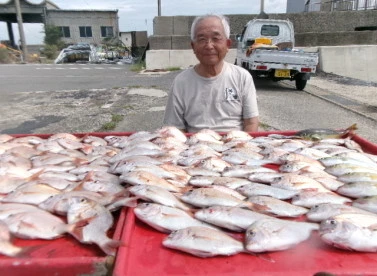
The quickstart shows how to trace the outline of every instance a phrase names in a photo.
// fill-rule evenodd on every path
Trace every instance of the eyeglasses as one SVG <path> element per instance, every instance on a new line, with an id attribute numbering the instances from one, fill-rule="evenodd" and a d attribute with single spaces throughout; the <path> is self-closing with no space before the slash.
<path id="1" fill-rule="evenodd" d="M 224 38 L 220 36 L 216 36 L 216 37 L 209 38 L 201 37 L 197 38 L 195 41 L 197 44 L 203 46 L 208 44 L 206 43 L 212 43 L 210 44 L 215 45 L 221 43 L 224 39 Z"/>

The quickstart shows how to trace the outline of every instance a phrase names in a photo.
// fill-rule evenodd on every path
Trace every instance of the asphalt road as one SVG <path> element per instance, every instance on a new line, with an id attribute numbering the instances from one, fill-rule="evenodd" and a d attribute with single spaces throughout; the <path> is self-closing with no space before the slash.
<path id="1" fill-rule="evenodd" d="M 155 72 L 141 74 L 130 71 L 130 65 L 114 65 L 70 64 L 58 65 L 28 64 L 26 65 L 0 65 L 0 72 L 0 115 L 0 133 L 14 134 L 18 133 L 31 134 L 65 132 L 91 132 L 106 131 L 129 132 L 144 130 L 154 130 L 162 125 L 162 118 L 169 88 L 177 72 Z M 296 91 L 292 82 L 275 83 L 265 80 L 255 80 L 260 110 L 261 130 L 300 130 L 310 128 L 322 128 L 341 129 L 357 123 L 359 135 L 375 143 L 377 139 L 375 112 L 368 106 L 342 97 L 341 91 L 335 91 L 339 88 L 329 87 L 325 89 L 311 85 L 309 81 L 305 91 Z"/>

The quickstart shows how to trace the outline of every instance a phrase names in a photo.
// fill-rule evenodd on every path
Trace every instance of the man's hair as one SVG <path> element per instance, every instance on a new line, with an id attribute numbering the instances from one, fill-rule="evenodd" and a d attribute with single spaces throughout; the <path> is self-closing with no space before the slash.
<path id="1" fill-rule="evenodd" d="M 228 18 L 222 15 L 214 14 L 206 14 L 208 15 L 199 16 L 195 18 L 192 24 L 191 29 L 191 41 L 193 41 L 195 40 L 195 36 L 196 28 L 199 22 L 200 22 L 204 19 L 210 18 L 213 17 L 220 19 L 221 22 L 223 26 L 226 38 L 229 39 L 230 35 L 230 28 Z"/>

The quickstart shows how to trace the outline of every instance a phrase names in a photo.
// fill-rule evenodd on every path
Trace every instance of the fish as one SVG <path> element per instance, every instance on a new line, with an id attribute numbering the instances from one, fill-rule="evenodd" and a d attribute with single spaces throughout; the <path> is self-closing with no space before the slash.
<path id="1" fill-rule="evenodd" d="M 259 196 L 254 196 L 248 197 L 248 201 L 258 205 L 259 206 L 263 206 L 265 210 L 264 213 L 267 214 L 274 216 L 281 217 L 298 217 L 307 213 L 308 209 L 303 207 L 294 205 L 288 202 L 271 197 L 258 195 Z"/>
<path id="2" fill-rule="evenodd" d="M 173 249 L 182 251 L 203 258 L 212 257 L 220 255 L 227 256 L 235 255 L 244 251 L 244 247 L 242 241 L 237 240 L 221 231 L 203 227 L 193 226 L 174 231 L 167 236 L 162 242 L 163 246 Z"/>
<path id="3" fill-rule="evenodd" d="M 325 167 L 316 163 L 308 163 L 304 161 L 289 161 L 284 164 L 280 166 L 279 167 L 279 171 L 287 173 L 304 171 L 307 172 L 319 172 L 324 170 L 326 168 Z"/>
<path id="4" fill-rule="evenodd" d="M 266 172 L 275 172 L 275 170 L 268 168 L 260 166 L 256 166 L 238 165 L 233 165 L 235 166 L 227 167 L 225 168 L 221 175 L 227 177 L 233 177 L 248 178 L 248 176 L 252 173 L 261 172 L 265 173 Z"/>
<path id="5" fill-rule="evenodd" d="M 312 232 L 319 229 L 319 225 L 316 223 L 301 222 L 291 221 L 274 218 L 264 218 L 252 223 L 247 229 L 245 233 L 245 249 L 251 252 L 258 253 L 263 252 L 280 251 L 295 247 L 298 244 L 306 240 L 311 236 Z"/>
<path id="6" fill-rule="evenodd" d="M 36 211 L 27 211 L 14 214 L 9 216 L 3 220 L 8 226 L 10 232 L 17 237 L 24 239 L 40 239 L 49 240 L 59 238 L 66 234 L 71 232 L 75 230 L 76 224 L 66 224 L 63 219 L 54 215 L 49 212 L 42 210 Z"/>
<path id="7" fill-rule="evenodd" d="M 232 206 L 243 207 L 248 208 L 252 210 L 259 210 L 266 209 L 251 202 L 246 201 L 242 200 L 235 196 L 226 192 L 216 189 L 203 187 L 205 188 L 198 188 L 190 190 L 180 196 L 181 200 L 189 204 L 199 207 L 208 207 L 216 205 L 225 206 Z"/>
<path id="8" fill-rule="evenodd" d="M 343 204 L 335 203 L 323 203 L 316 205 L 312 206 L 308 212 L 306 214 L 307 219 L 314 222 L 320 222 L 329 218 L 330 217 L 342 214 L 349 213 L 357 213 L 374 214 L 372 213 L 367 211 L 353 206 Z"/>
<path id="9" fill-rule="evenodd" d="M 0 200 L 1 202 L 16 203 L 21 203 L 32 204 L 37 205 L 41 203 L 52 196 L 60 194 L 62 192 L 58 189 L 54 188 L 49 185 L 36 183 L 30 182 L 32 183 L 25 184 L 19 187 L 15 190 L 9 193 L 4 197 Z"/>
<path id="10" fill-rule="evenodd" d="M 86 223 L 81 227 L 77 227 L 69 233 L 82 243 L 91 244 L 93 243 L 98 245 L 102 251 L 111 256 L 115 256 L 117 248 L 122 245 L 122 242 L 117 240 L 112 239 L 107 236 L 108 230 L 113 226 L 114 220 L 113 216 L 109 210 L 108 210 L 102 205 L 95 201 L 86 198 L 78 197 L 71 197 L 69 200 L 69 207 L 67 211 L 67 222 L 70 224 L 77 224 L 85 221 Z"/>
<path id="11" fill-rule="evenodd" d="M 353 206 L 361 209 L 366 210 L 373 213 L 377 213 L 377 196 L 366 196 L 368 197 L 364 197 L 358 198 L 353 200 L 352 205 Z"/>
<path id="12" fill-rule="evenodd" d="M 359 182 L 354 182 L 348 183 L 345 185 L 340 186 L 336 191 L 339 194 L 352 198 L 358 198 L 370 196 L 377 196 L 377 182 L 367 181 L 361 181 Z"/>
<path id="13" fill-rule="evenodd" d="M 185 211 L 191 211 L 192 207 L 184 203 L 176 196 L 172 193 L 165 189 L 157 186 L 147 185 L 136 185 L 129 188 L 129 191 L 137 197 L 146 201 L 150 201 L 156 203 L 167 206 L 181 209 Z"/>
<path id="14" fill-rule="evenodd" d="M 273 197 L 282 200 L 286 200 L 291 198 L 298 193 L 298 191 L 290 190 L 283 189 L 260 183 L 252 183 L 244 185 L 243 185 L 235 189 L 239 192 L 244 195 L 248 197 L 257 195 L 261 195 Z"/>
<path id="15" fill-rule="evenodd" d="M 329 191 L 328 192 L 307 190 L 302 190 L 296 195 L 292 197 L 291 202 L 294 205 L 310 208 L 316 205 L 323 203 L 332 203 L 345 204 L 350 203 L 353 201 L 351 199 L 347 197 L 341 196 L 336 193 Z"/>
<path id="16" fill-rule="evenodd" d="M 0 254 L 3 255 L 11 257 L 15 257 L 23 252 L 24 248 L 15 245 L 11 242 L 12 236 L 6 223 L 5 222 L 0 220 Z"/>
<path id="17" fill-rule="evenodd" d="M 200 209 L 194 213 L 195 218 L 200 220 L 232 231 L 239 232 L 244 232 L 250 224 L 260 219 L 269 217 L 269 216 L 250 210 L 238 207 L 226 206 L 212 206 L 210 207 Z"/>
<path id="18" fill-rule="evenodd" d="M 338 164 L 334 165 L 328 166 L 325 168 L 325 171 L 335 176 L 340 176 L 349 173 L 359 172 L 364 173 L 362 172 L 369 173 L 376 173 L 377 175 L 377 168 L 370 167 L 351 164 Z"/>
<path id="19" fill-rule="evenodd" d="M 133 185 L 153 185 L 161 187 L 167 189 L 168 191 L 175 192 L 181 192 L 183 187 L 179 187 L 171 183 L 164 179 L 157 176 L 152 173 L 144 171 L 138 171 L 132 172 L 134 171 L 125 174 L 122 174 L 119 178 L 124 182 Z"/>
<path id="20" fill-rule="evenodd" d="M 377 252 L 377 233 L 376 228 L 377 216 L 364 214 L 344 214 L 334 216 L 322 221 L 320 224 L 319 234 L 321 239 L 326 243 L 340 249 L 361 252 Z"/>
<path id="21" fill-rule="evenodd" d="M 357 124 L 355 123 L 345 129 L 335 130 L 334 129 L 318 128 L 305 129 L 297 132 L 294 135 L 294 136 L 305 139 L 309 140 L 316 141 L 324 139 L 335 138 L 349 137 L 354 135 L 355 130 L 357 130 Z"/>
<path id="22" fill-rule="evenodd" d="M 322 184 L 315 180 L 309 177 L 303 175 L 295 174 L 287 174 L 276 178 L 270 183 L 272 187 L 275 187 L 290 190 L 299 190 L 308 189 L 320 191 L 329 191 L 329 190 L 325 188 Z"/>
<path id="23" fill-rule="evenodd" d="M 377 182 L 377 170 L 375 173 L 371 172 L 352 172 L 343 174 L 339 176 L 338 175 L 338 180 L 346 183 L 363 181 L 376 182 Z"/>
<path id="24" fill-rule="evenodd" d="M 135 216 L 143 222 L 155 229 L 163 233 L 170 233 L 177 230 L 192 226 L 199 226 L 213 228 L 215 229 L 216 227 L 201 221 L 194 218 L 192 214 L 181 209 L 167 206 L 156 203 L 139 203 L 133 210 Z"/>

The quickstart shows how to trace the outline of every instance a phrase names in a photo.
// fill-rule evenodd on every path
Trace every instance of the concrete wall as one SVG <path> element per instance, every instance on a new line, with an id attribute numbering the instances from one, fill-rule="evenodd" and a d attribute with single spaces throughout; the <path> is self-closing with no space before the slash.
<path id="1" fill-rule="evenodd" d="M 325 72 L 332 73 L 344 76 L 377 83 L 377 45 L 351 45 L 349 46 L 319 47 L 319 61 L 320 69 Z"/>
<path id="2" fill-rule="evenodd" d="M 377 45 L 352 45 L 350 46 L 324 46 L 318 47 L 319 59 L 319 64 L 318 69 L 328 73 L 332 73 L 371 82 L 377 82 Z M 193 50 L 150 50 L 146 52 L 146 69 L 165 69 L 175 67 L 187 68 L 196 64 L 198 61 L 192 51 Z M 234 63 L 236 55 L 236 49 L 230 49 L 226 58 L 227 62 Z M 315 49 L 306 49 L 306 50 L 315 51 Z"/>
<path id="3" fill-rule="evenodd" d="M 366 44 L 377 44 L 377 32 L 366 31 L 360 32 L 354 32 L 355 27 L 364 26 L 377 26 L 377 10 L 368 10 L 364 11 L 355 11 L 321 12 L 293 13 L 283 14 L 269 14 L 269 18 L 274 19 L 289 19 L 294 25 L 296 37 L 296 46 L 324 46 L 343 45 Z M 162 16 L 154 18 L 154 35 L 149 37 L 150 49 L 190 49 L 190 27 L 195 16 Z M 248 21 L 257 18 L 259 15 L 227 15 L 229 19 L 231 30 L 231 37 L 234 41 L 233 46 L 236 44 L 234 38 L 236 33 L 241 33 L 244 26 Z M 173 44 L 173 37 L 179 39 Z"/>
<path id="4" fill-rule="evenodd" d="M 87 10 L 89 11 L 81 10 L 47 10 L 46 25 L 65 26 L 69 26 L 71 38 L 62 38 L 63 41 L 68 44 L 82 43 L 101 44 L 105 37 L 101 37 L 101 26 L 113 27 L 113 32 L 114 36 L 117 36 L 119 32 L 118 15 L 118 11 L 99 11 Z M 92 31 L 92 37 L 80 37 L 79 26 L 87 26 L 91 27 Z"/>

